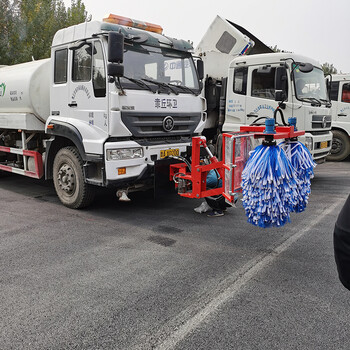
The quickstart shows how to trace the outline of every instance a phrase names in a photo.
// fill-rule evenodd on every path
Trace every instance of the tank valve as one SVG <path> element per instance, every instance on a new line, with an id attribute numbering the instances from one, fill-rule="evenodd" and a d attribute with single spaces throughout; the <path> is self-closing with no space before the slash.
<path id="1" fill-rule="evenodd" d="M 118 190 L 116 193 L 116 194 L 119 199 L 119 201 L 122 201 L 127 202 L 131 201 L 127 194 L 127 190 Z"/>

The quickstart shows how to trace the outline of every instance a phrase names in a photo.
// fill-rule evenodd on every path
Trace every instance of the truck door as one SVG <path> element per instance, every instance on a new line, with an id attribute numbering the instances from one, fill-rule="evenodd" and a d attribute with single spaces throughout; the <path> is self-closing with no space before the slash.
<path id="1" fill-rule="evenodd" d="M 246 114 L 245 109 L 246 105 L 247 81 L 248 67 L 238 67 L 233 70 L 233 73 L 231 69 L 229 72 L 229 77 L 227 85 L 227 97 L 226 106 L 227 104 L 225 121 L 224 130 L 233 131 L 239 131 L 239 126 L 246 123 Z"/>
<path id="2" fill-rule="evenodd" d="M 69 85 L 68 105 L 70 110 L 70 117 L 86 125 L 87 135 L 102 134 L 108 134 L 108 103 L 106 87 L 106 71 L 104 55 L 101 42 L 98 39 L 93 41 L 84 43 L 83 45 L 79 45 L 71 50 L 71 81 Z M 89 128 L 94 130 L 88 130 Z M 89 150 L 93 153 L 93 150 Z"/>
<path id="3" fill-rule="evenodd" d="M 331 101 L 332 105 L 332 123 L 337 122 L 337 121 L 338 115 L 337 117 L 338 111 L 338 104 L 339 96 L 341 95 L 339 92 L 339 86 L 340 82 L 338 81 L 332 81 L 331 84 L 329 92 L 329 97 Z"/>
<path id="4" fill-rule="evenodd" d="M 56 49 L 52 53 L 52 57 L 54 57 L 54 76 L 53 83 L 51 87 L 50 95 L 52 96 L 50 100 L 50 107 L 51 113 L 55 118 L 60 117 L 65 117 L 65 118 L 69 116 L 69 108 L 67 104 L 68 90 L 67 92 L 68 72 L 68 47 L 61 47 Z"/>
<path id="5" fill-rule="evenodd" d="M 340 81 L 339 87 L 338 104 L 337 102 L 336 121 L 338 122 L 349 122 L 350 120 L 350 83 L 345 81 Z"/>
<path id="6" fill-rule="evenodd" d="M 263 66 L 253 66 L 249 67 L 248 77 L 247 100 L 246 105 L 247 125 L 254 121 L 258 117 L 267 117 L 272 118 L 274 111 L 277 106 L 275 99 L 275 74 L 276 68 L 269 65 Z M 260 123 L 264 123 L 263 119 Z"/>

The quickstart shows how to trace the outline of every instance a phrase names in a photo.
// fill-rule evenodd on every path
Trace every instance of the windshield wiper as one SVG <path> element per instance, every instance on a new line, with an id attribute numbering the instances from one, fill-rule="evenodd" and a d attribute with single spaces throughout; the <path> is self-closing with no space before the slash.
<path id="1" fill-rule="evenodd" d="M 324 102 L 325 106 L 327 107 L 331 107 L 331 105 L 332 105 L 330 101 L 325 99 L 320 99 L 320 101 Z"/>
<path id="2" fill-rule="evenodd" d="M 319 107 L 322 105 L 321 101 L 316 98 L 312 97 L 301 97 L 300 99 L 303 101 L 307 102 L 311 102 L 311 106 L 312 105 Z"/>
<path id="3" fill-rule="evenodd" d="M 178 95 L 179 93 L 170 85 L 166 83 L 157 81 L 155 80 L 150 79 L 142 78 L 143 81 L 146 81 L 154 84 L 160 86 L 158 87 L 163 87 L 167 88 L 175 94 Z"/>
<path id="4" fill-rule="evenodd" d="M 142 88 L 146 89 L 152 92 L 152 93 L 156 93 L 156 91 L 152 89 L 149 85 L 145 83 L 141 80 L 136 79 L 124 76 L 121 78 L 124 78 L 128 80 Z"/>
<path id="5" fill-rule="evenodd" d="M 174 86 L 176 88 L 183 89 L 181 90 L 189 92 L 191 93 L 197 96 L 198 96 L 198 93 L 197 93 L 192 89 L 186 86 L 182 85 L 174 85 L 170 83 L 169 84 L 169 85 Z"/>

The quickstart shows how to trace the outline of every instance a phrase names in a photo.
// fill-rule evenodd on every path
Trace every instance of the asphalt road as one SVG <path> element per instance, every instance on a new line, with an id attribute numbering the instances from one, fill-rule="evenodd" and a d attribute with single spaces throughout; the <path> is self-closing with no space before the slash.
<path id="1" fill-rule="evenodd" d="M 112 192 L 101 192 L 96 201 L 89 209 L 78 211 L 67 209 L 58 202 L 51 184 L 14 175 L 0 179 L 0 195 L 2 202 L 0 209 L 0 349 L 215 349 L 346 349 L 350 348 L 349 324 L 350 320 L 350 293 L 338 282 L 333 253 L 332 233 L 337 216 L 350 191 L 350 160 L 340 163 L 327 163 L 317 167 L 307 212 L 292 215 L 292 222 L 282 228 L 262 229 L 248 224 L 241 203 L 222 217 L 210 218 L 192 211 L 201 201 L 181 198 L 175 194 L 165 200 L 154 203 L 149 193 L 134 194 L 130 203 L 119 203 Z"/>

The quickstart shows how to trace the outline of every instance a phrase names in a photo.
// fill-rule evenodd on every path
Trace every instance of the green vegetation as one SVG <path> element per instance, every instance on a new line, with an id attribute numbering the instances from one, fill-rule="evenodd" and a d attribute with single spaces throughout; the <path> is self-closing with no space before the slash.
<path id="1" fill-rule="evenodd" d="M 66 8 L 62 0 L 0 0 L 0 65 L 10 65 L 49 57 L 52 39 L 57 30 L 72 25 L 86 21 L 87 17 L 85 6 L 81 0 L 71 0 L 71 7 Z"/>
<path id="2" fill-rule="evenodd" d="M 324 75 L 332 74 L 336 74 L 338 73 L 337 69 L 332 65 L 334 64 L 327 63 L 327 62 L 321 65 L 321 66 L 324 73 Z"/>

